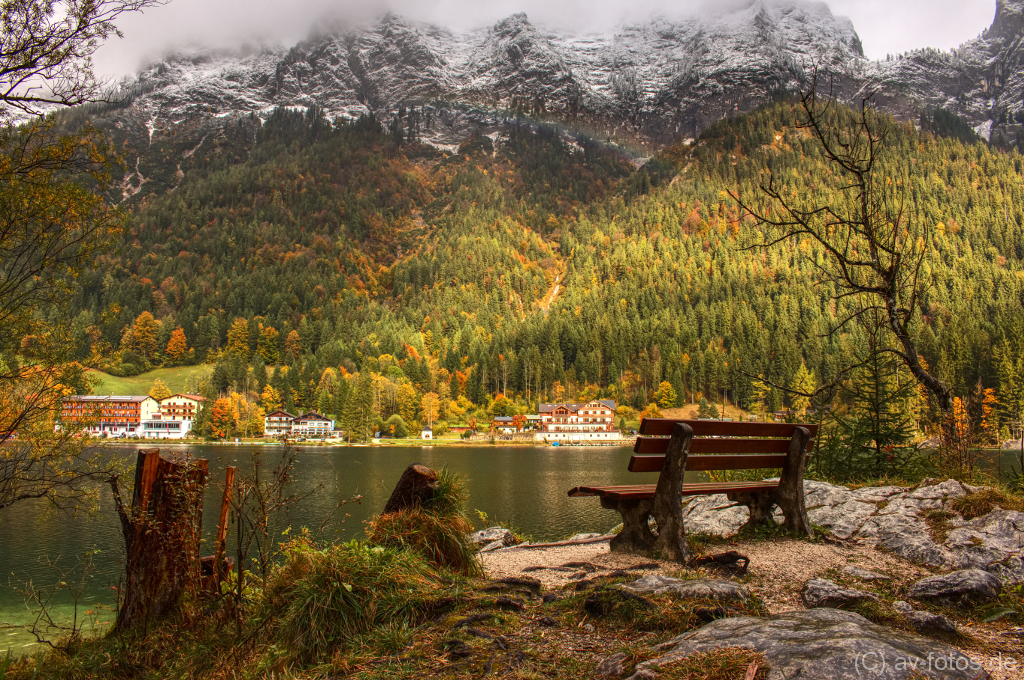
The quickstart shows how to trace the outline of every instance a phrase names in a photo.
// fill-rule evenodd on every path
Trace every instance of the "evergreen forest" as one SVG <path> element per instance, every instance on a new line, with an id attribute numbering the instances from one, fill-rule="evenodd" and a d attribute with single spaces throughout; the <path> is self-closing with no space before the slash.
<path id="1" fill-rule="evenodd" d="M 799 102 L 786 100 L 714 125 L 694 141 L 680 141 L 640 163 L 619 148 L 557 127 L 523 122 L 499 136 L 476 135 L 451 154 L 417 141 L 415 111 L 404 111 L 387 125 L 371 118 L 331 122 L 319 111 L 278 110 L 266 121 L 240 119 L 186 151 L 191 165 L 183 177 L 173 174 L 184 140 L 154 140 L 155 148 L 166 149 L 166 182 L 129 188 L 117 197 L 131 214 L 119 248 L 75 281 L 70 321 L 76 361 L 117 375 L 133 375 L 161 366 L 208 363 L 210 376 L 197 387 L 236 417 L 204 420 L 207 435 L 259 430 L 263 412 L 315 410 L 337 418 L 353 440 L 380 430 L 407 431 L 535 411 L 537 402 L 613 398 L 621 404 L 621 424 L 682 404 L 736 405 L 752 413 L 800 419 L 827 408 L 853 433 L 867 393 L 876 426 L 864 441 L 906 444 L 939 431 L 943 416 L 901 367 L 890 361 L 870 362 L 848 376 L 843 370 L 871 352 L 871 332 L 842 322 L 848 309 L 818 272 L 826 253 L 806 240 L 759 249 L 764 234 L 731 196 L 753 195 L 769 169 L 788 193 L 827 203 L 840 199 L 820 177 L 830 169 L 814 140 L 801 128 Z M 950 386 L 981 442 L 1009 437 L 1024 407 L 1024 158 L 961 135 L 955 125 L 920 127 L 893 121 L 883 171 L 902 176 L 918 244 L 926 250 L 915 332 L 924 364 Z M 835 381 L 843 388 L 827 402 L 802 396 Z M 873 475 L 896 464 L 878 454 Z"/>

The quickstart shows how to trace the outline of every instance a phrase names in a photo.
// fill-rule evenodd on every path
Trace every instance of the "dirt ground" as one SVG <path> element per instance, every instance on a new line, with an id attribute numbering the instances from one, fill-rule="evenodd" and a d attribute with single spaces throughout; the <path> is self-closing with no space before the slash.
<path id="1" fill-rule="evenodd" d="M 871 590 L 872 585 L 845 575 L 841 570 L 849 564 L 891 577 L 881 594 L 884 599 L 897 598 L 914 581 L 929 575 L 929 571 L 857 542 L 812 542 L 789 539 L 739 540 L 708 546 L 707 553 L 736 551 L 750 558 L 748 572 L 739 579 L 761 598 L 771 614 L 805 608 L 799 594 L 807 580 L 817 577 L 830 579 L 849 587 Z M 647 573 L 661 573 L 684 578 L 705 577 L 709 574 L 684 568 L 676 563 L 655 561 L 641 556 L 610 552 L 609 541 L 571 545 L 514 547 L 485 554 L 482 558 L 488 578 L 529 577 L 539 579 L 546 589 L 557 589 L 579 580 L 602 576 L 618 570 L 625 570 L 639 577 Z M 1024 668 L 1006 663 L 1007 658 L 1024 664 L 1024 629 L 997 622 L 988 624 L 959 619 L 958 624 L 963 635 L 957 642 L 945 640 L 989 669 L 993 680 L 1024 680 Z"/>

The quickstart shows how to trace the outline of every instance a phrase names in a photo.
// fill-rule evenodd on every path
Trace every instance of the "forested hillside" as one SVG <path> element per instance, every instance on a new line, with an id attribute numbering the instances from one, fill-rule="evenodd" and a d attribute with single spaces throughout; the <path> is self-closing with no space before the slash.
<path id="1" fill-rule="evenodd" d="M 833 201 L 816 180 L 827 166 L 813 140 L 797 127 L 800 104 L 786 101 L 712 127 L 694 144 L 670 146 L 639 168 L 613 148 L 562 131 L 525 124 L 496 139 L 480 135 L 451 155 L 417 143 L 412 114 L 386 129 L 372 119 L 332 124 L 316 112 L 277 111 L 263 127 L 242 123 L 200 146 L 202 157 L 175 187 L 130 198 L 131 224 L 121 249 L 80 281 L 74 324 L 79 360 L 106 370 L 131 374 L 159 365 L 202 362 L 216 364 L 210 392 L 247 392 L 266 407 L 315 408 L 337 415 L 359 433 L 397 413 L 408 425 L 423 421 L 423 394 L 438 394 L 441 420 L 464 420 L 480 410 L 522 412 L 539 400 L 609 396 L 639 410 L 653 402 L 730 401 L 756 412 L 809 407 L 768 385 L 810 387 L 832 379 L 867 340 L 854 327 L 829 335 L 844 314 L 829 286 L 817 281 L 815 263 L 826 255 L 807 244 L 747 249 L 761 239 L 752 217 L 743 218 L 727 191 L 754 194 L 759 175 L 769 167 L 794 191 Z M 918 333 L 923 359 L 960 396 L 988 387 L 1010 394 L 1024 377 L 1024 197 L 1022 156 L 896 125 L 886 162 L 907 171 L 915 228 L 928 251 Z M 925 403 L 910 408 L 927 421 Z"/>

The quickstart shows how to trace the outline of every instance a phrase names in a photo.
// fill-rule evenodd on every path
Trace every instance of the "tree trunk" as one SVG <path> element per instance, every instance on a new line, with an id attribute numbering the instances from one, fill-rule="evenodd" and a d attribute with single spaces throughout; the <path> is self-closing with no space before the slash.
<path id="1" fill-rule="evenodd" d="M 419 506 L 432 499 L 439 489 L 438 477 L 436 472 L 422 465 L 412 464 L 404 471 L 384 508 L 383 515 L 414 507 Z"/>
<path id="2" fill-rule="evenodd" d="M 126 546 L 125 580 L 116 625 L 119 630 L 143 627 L 171 613 L 189 583 L 198 585 L 200 576 L 199 555 L 203 494 L 207 479 L 208 461 L 192 459 L 186 456 L 163 457 L 158 449 L 138 451 L 133 498 L 130 510 L 124 507 L 115 479 L 112 484 Z"/>

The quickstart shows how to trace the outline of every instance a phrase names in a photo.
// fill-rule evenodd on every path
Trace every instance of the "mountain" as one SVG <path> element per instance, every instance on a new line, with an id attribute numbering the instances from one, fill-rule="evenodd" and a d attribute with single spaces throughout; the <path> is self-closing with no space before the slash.
<path id="1" fill-rule="evenodd" d="M 157 132 L 179 136 L 185 129 L 196 142 L 211 130 L 248 113 L 265 119 L 275 107 L 320 107 L 329 117 L 353 118 L 371 113 L 384 122 L 412 110 L 420 138 L 450 151 L 475 132 L 491 134 L 520 117 L 554 121 L 596 137 L 659 146 L 679 137 L 692 138 L 721 118 L 754 109 L 780 93 L 804 89 L 815 66 L 839 96 L 853 103 L 872 92 L 882 109 L 915 122 L 927 109 L 940 108 L 962 117 L 984 137 L 1006 144 L 1015 144 L 1024 92 L 1020 45 L 1024 13 L 1024 0 L 998 0 L 993 26 L 976 39 L 950 52 L 927 49 L 880 61 L 866 60 L 858 35 L 849 19 L 834 16 L 824 3 L 756 0 L 744 6 L 682 21 L 656 19 L 608 34 L 576 35 L 549 32 L 531 24 L 525 14 L 515 14 L 485 29 L 462 33 L 389 15 L 372 24 L 331 30 L 290 47 L 242 51 L 209 51 L 173 55 L 142 70 L 134 81 L 125 84 L 126 99 L 115 118 L 121 133 L 147 145 Z"/>

